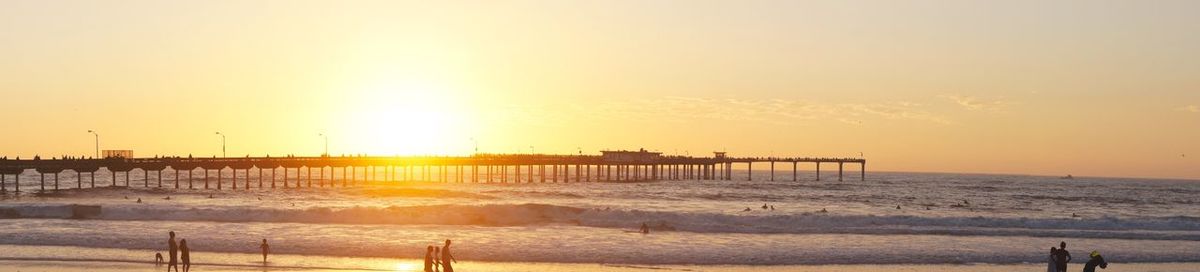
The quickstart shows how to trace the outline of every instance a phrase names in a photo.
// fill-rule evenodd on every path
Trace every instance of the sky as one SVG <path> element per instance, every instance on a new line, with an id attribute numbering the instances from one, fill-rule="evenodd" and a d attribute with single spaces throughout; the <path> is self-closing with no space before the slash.
<path id="1" fill-rule="evenodd" d="M 705 155 L 724 150 L 732 156 L 866 156 L 869 171 L 901 171 L 1180 178 L 1200 179 L 1200 18 L 1198 1 L 212 1 L 0 1 L 0 146 L 0 156 L 90 156 L 95 152 L 93 130 L 98 131 L 101 149 L 132 149 L 137 156 L 171 155 L 220 156 L 223 133 L 229 156 L 319 155 L 327 138 L 330 154 L 466 155 L 474 152 L 596 154 L 601 150 L 646 148 L 670 154 Z"/>

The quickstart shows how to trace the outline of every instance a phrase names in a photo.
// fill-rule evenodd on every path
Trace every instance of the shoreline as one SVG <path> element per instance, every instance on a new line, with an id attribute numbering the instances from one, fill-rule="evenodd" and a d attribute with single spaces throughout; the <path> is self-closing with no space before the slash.
<path id="1" fill-rule="evenodd" d="M 464 271 L 578 271 L 582 272 L 617 271 L 699 271 L 736 272 L 769 270 L 776 271 L 857 272 L 868 271 L 955 271 L 978 272 L 1026 271 L 1043 268 L 1046 264 L 1030 263 L 1007 264 L 972 263 L 912 264 L 831 264 L 809 265 L 767 265 L 675 264 L 671 265 L 604 263 L 515 262 L 462 260 L 455 267 Z M 153 264 L 153 250 L 147 250 L 53 246 L 0 245 L 0 271 L 33 271 L 56 272 L 87 270 L 104 272 L 113 271 L 157 271 L 165 268 Z M 207 271 L 421 271 L 423 260 L 407 258 L 349 257 L 285 254 L 272 254 L 267 263 L 260 262 L 261 255 L 248 253 L 193 252 L 193 267 Z M 1114 271 L 1183 271 L 1200 269 L 1200 262 L 1122 263 L 1113 262 L 1108 269 Z M 63 258 L 44 257 L 55 255 L 71 255 Z M 1073 268 L 1083 263 L 1072 263 Z"/>
<path id="2" fill-rule="evenodd" d="M 610 271 L 621 272 L 656 271 L 698 271 L 721 272 L 779 271 L 844 272 L 894 272 L 898 271 L 975 272 L 1037 271 L 1045 268 L 1045 264 L 932 264 L 910 265 L 703 265 L 649 265 L 601 264 L 525 263 L 479 262 L 465 261 L 456 265 L 457 269 L 465 271 L 492 272 L 513 272 L 558 271 L 591 272 Z M 155 265 L 151 263 L 127 262 L 95 260 L 14 260 L 0 258 L 0 271 L 47 272 L 87 271 L 104 272 L 135 271 L 161 271 L 165 265 Z M 397 262 L 392 268 L 367 268 L 311 267 L 277 266 L 193 264 L 192 269 L 199 269 L 203 271 L 232 272 L 257 271 L 318 271 L 341 272 L 375 272 L 384 271 L 407 272 L 418 272 L 422 271 L 418 263 Z M 1123 263 L 1110 265 L 1108 271 L 1193 271 L 1200 267 L 1200 263 Z M 1082 264 L 1073 263 L 1071 268 L 1081 268 Z"/>

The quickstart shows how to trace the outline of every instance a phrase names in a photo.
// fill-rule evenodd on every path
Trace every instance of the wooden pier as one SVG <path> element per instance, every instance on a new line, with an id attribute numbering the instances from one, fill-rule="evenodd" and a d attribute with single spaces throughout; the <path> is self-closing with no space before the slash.
<path id="1" fill-rule="evenodd" d="M 0 160 L 0 191 L 21 191 L 21 174 L 32 170 L 39 175 L 39 191 L 60 189 L 59 174 L 74 171 L 76 179 L 66 181 L 77 188 L 93 188 L 99 186 L 134 186 L 184 189 L 251 189 L 352 186 L 368 182 L 402 182 L 409 181 L 473 183 L 596 182 L 612 182 L 670 180 L 735 180 L 733 169 L 737 164 L 747 164 L 746 180 L 752 180 L 754 163 L 770 163 L 770 180 L 775 180 L 775 164 L 791 164 L 791 180 L 798 181 L 798 164 L 815 164 L 816 180 L 820 180 L 821 164 L 837 164 L 839 181 L 843 180 L 844 164 L 859 164 L 860 180 L 865 180 L 865 158 L 827 158 L 793 157 L 788 158 L 726 157 L 722 151 L 711 157 L 669 156 L 643 151 L 604 151 L 602 156 L 586 155 L 485 154 L 456 157 L 412 156 L 406 157 L 277 157 L 209 158 L 141 158 Z M 96 184 L 96 173 L 103 168 L 111 178 L 109 184 Z M 143 184 L 130 184 L 130 175 L 136 171 L 142 172 Z M 52 180 L 48 189 L 46 178 L 49 174 Z M 164 181 L 163 172 L 172 173 Z"/>

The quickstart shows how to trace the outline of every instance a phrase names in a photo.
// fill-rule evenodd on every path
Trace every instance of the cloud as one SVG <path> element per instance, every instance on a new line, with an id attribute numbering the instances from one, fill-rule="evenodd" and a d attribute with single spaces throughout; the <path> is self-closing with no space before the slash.
<path id="1" fill-rule="evenodd" d="M 624 119 L 656 119 L 677 122 L 692 122 L 698 120 L 750 121 L 783 124 L 791 124 L 796 121 L 811 120 L 829 120 L 858 125 L 868 118 L 878 118 L 898 120 L 914 120 L 945 124 L 952 124 L 948 119 L 923 109 L 921 104 L 903 101 L 872 103 L 844 103 L 832 104 L 783 99 L 726 99 L 672 96 L 659 98 L 612 101 L 603 102 L 595 105 L 578 107 L 586 109 L 588 114 L 605 118 Z"/>
<path id="2" fill-rule="evenodd" d="M 1178 111 L 1188 112 L 1193 113 L 1200 113 L 1200 106 L 1196 105 L 1186 105 L 1188 106 L 1183 106 L 1175 109 Z"/>
<path id="3" fill-rule="evenodd" d="M 948 99 L 961 106 L 969 110 L 978 111 L 984 110 L 987 111 L 996 111 L 1009 103 L 1001 100 L 986 100 L 970 96 L 954 95 L 944 95 L 940 97 Z"/>

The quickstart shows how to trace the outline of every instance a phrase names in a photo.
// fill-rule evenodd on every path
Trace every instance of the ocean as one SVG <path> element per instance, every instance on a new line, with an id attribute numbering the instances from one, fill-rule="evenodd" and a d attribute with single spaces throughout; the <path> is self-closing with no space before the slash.
<path id="1" fill-rule="evenodd" d="M 696 180 L 623 183 L 589 182 L 547 183 L 496 183 L 374 182 L 354 187 L 257 189 L 257 171 L 251 171 L 251 190 L 244 189 L 244 174 L 239 173 L 239 190 L 230 189 L 230 171 L 224 171 L 225 190 L 173 189 L 174 171 L 164 171 L 164 188 L 158 188 L 153 176 L 147 188 L 139 170 L 134 172 L 129 186 L 76 189 L 74 173 L 61 174 L 60 192 L 37 194 L 38 174 L 29 172 L 22 176 L 22 195 L 5 194 L 0 201 L 0 245 L 36 250 L 0 250 L 0 260 L 55 260 L 55 249 L 93 249 L 98 260 L 134 258 L 109 251 L 149 252 L 165 251 L 168 230 L 189 241 L 194 260 L 208 254 L 227 256 L 218 259 L 235 263 L 254 261 L 260 239 L 268 239 L 274 254 L 287 255 L 287 267 L 328 267 L 329 263 L 312 263 L 313 258 L 421 259 L 427 246 L 453 240 L 454 255 L 462 262 L 610 264 L 637 266 L 704 265 L 744 265 L 1038 264 L 1044 263 L 1050 247 L 1066 241 L 1077 262 L 1086 261 L 1087 252 L 1098 251 L 1111 263 L 1200 263 L 1200 185 L 1199 181 L 1007 175 L 871 172 L 864 182 L 851 174 L 846 181 L 836 181 L 836 173 L 823 173 L 824 181 L 813 181 L 813 172 L 800 172 L 800 181 L 791 181 L 791 171 L 777 171 L 774 182 L 767 171 L 754 171 L 754 181 L 745 181 L 746 171 L 735 171 L 732 181 Z M 70 205 L 100 205 L 100 213 L 73 220 Z M 336 265 L 377 267 L 389 264 L 342 262 Z M 111 184 L 103 170 L 96 175 L 98 185 Z M 649 235 L 637 232 L 642 223 L 650 227 Z M 227 260 L 242 253 L 248 260 Z"/>

